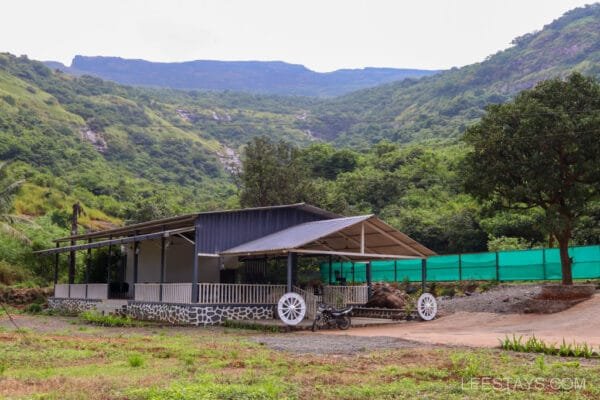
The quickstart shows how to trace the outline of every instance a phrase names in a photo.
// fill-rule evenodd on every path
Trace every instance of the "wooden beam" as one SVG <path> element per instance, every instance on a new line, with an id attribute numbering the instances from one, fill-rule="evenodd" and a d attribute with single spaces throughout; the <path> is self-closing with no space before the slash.
<path id="1" fill-rule="evenodd" d="M 371 223 L 367 221 L 366 224 L 387 238 L 407 249 L 409 250 L 413 253 L 417 253 L 420 257 L 416 257 L 418 258 L 425 257 L 425 254 L 421 253 L 420 251 L 416 250 L 404 243 L 400 240 L 394 237 L 380 228 Z"/>
<path id="2" fill-rule="evenodd" d="M 361 235 L 360 248 L 360 252 L 363 253 L 365 252 L 365 222 L 361 223 Z"/>
<path id="3" fill-rule="evenodd" d="M 180 233 L 176 233 L 178 234 L 174 234 L 179 237 L 180 237 L 185 240 L 192 245 L 195 245 L 195 241 L 193 241 L 190 239 L 186 237 Z"/>
<path id="4" fill-rule="evenodd" d="M 340 231 L 339 234 L 346 239 L 351 241 L 358 245 L 360 249 L 361 243 L 360 241 L 353 238 L 347 235 Z M 368 247 L 365 247 L 365 249 L 370 251 L 372 250 Z"/>
<path id="5" fill-rule="evenodd" d="M 325 248 L 330 251 L 336 251 L 335 249 L 325 244 L 320 242 L 321 241 L 315 241 L 316 244 L 320 246 Z M 347 257 L 343 256 L 342 258 L 346 259 L 347 260 L 351 260 Z"/>

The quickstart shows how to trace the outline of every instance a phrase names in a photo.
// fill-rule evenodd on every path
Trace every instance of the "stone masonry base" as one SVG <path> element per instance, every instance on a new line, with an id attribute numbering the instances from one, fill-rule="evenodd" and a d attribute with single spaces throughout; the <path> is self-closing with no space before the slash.
<path id="1" fill-rule="evenodd" d="M 222 323 L 227 320 L 242 320 L 273 319 L 275 306 L 262 304 L 250 305 L 206 305 L 163 303 L 131 301 L 114 312 L 142 320 L 161 321 L 179 325 L 213 325 Z M 95 310 L 102 300 L 77 299 L 49 298 L 48 303 L 50 308 L 62 312 L 73 314 L 89 310 Z"/>

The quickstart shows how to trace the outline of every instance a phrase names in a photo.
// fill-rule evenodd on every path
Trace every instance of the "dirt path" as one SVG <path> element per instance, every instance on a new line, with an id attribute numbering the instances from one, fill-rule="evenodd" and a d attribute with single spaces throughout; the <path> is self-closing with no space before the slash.
<path id="1" fill-rule="evenodd" d="M 475 346 L 482 347 L 494 347 L 499 345 L 498 339 L 513 334 L 527 336 L 534 335 L 547 341 L 559 343 L 564 339 L 568 342 L 586 342 L 596 347 L 600 347 L 600 295 L 596 295 L 591 299 L 583 302 L 567 310 L 553 314 L 500 314 L 477 312 L 460 312 L 440 318 L 430 322 L 409 322 L 392 326 L 385 326 L 362 328 L 355 328 L 345 332 L 339 331 L 323 331 L 322 334 L 343 335 L 375 337 L 388 336 L 427 343 Z"/>

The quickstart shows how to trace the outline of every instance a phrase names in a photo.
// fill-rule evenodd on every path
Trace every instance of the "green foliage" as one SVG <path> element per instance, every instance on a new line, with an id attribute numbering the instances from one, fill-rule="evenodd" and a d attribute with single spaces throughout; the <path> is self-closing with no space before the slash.
<path id="1" fill-rule="evenodd" d="M 141 355 L 137 353 L 133 353 L 128 356 L 127 361 L 129 366 L 135 368 L 142 367 L 144 364 L 144 359 Z"/>
<path id="2" fill-rule="evenodd" d="M 600 83 L 593 79 L 574 73 L 565 80 L 555 79 L 542 82 L 533 89 L 521 92 L 512 102 L 500 105 L 491 105 L 480 122 L 467 130 L 464 140 L 474 148 L 466 155 L 463 172 L 467 191 L 485 201 L 490 200 L 506 207 L 518 209 L 540 208 L 544 210 L 547 229 L 557 238 L 560 246 L 563 271 L 563 283 L 572 283 L 571 270 L 567 248 L 578 219 L 585 211 L 589 203 L 600 195 L 600 165 L 595 161 L 600 151 L 600 119 L 597 114 L 600 109 Z"/>
<path id="3" fill-rule="evenodd" d="M 114 327 L 126 327 L 137 326 L 141 325 L 141 323 L 129 317 L 120 316 L 111 314 L 103 315 L 95 311 L 87 311 L 80 314 L 79 317 L 84 321 L 96 325 Z"/>
<path id="4" fill-rule="evenodd" d="M 493 252 L 497 251 L 510 250 L 521 250 L 530 248 L 530 244 L 524 239 L 520 237 L 504 237 L 506 236 L 496 237 L 490 235 L 488 242 L 488 251 Z"/>
<path id="5" fill-rule="evenodd" d="M 562 343 L 558 345 L 551 343 L 549 344 L 540 339 L 536 338 L 535 335 L 530 337 L 524 342 L 522 337 L 513 335 L 512 338 L 507 336 L 502 340 L 500 340 L 500 347 L 504 350 L 533 353 L 542 353 L 548 355 L 552 355 L 566 357 L 591 358 L 596 358 L 600 357 L 599 351 L 595 350 L 586 343 L 568 343 L 563 339 Z M 541 370 L 545 369 L 544 359 L 537 358 L 536 363 Z"/>

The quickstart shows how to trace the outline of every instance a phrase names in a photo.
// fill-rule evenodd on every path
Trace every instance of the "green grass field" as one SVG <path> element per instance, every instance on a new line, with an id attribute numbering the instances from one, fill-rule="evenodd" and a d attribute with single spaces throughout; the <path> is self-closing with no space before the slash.
<path id="1" fill-rule="evenodd" d="M 0 398 L 73 399 L 382 399 L 600 399 L 600 362 L 592 360 L 523 354 L 489 349 L 475 349 L 425 346 L 415 348 L 378 351 L 363 351 L 353 355 L 310 355 L 281 352 L 269 349 L 252 338 L 259 336 L 287 335 L 223 328 L 183 328 L 154 326 L 136 327 L 101 327 L 87 324 L 78 318 L 19 315 L 15 321 L 25 328 L 14 330 L 5 318 L 0 320 Z M 297 335 L 304 340 L 314 340 L 313 334 Z"/>

